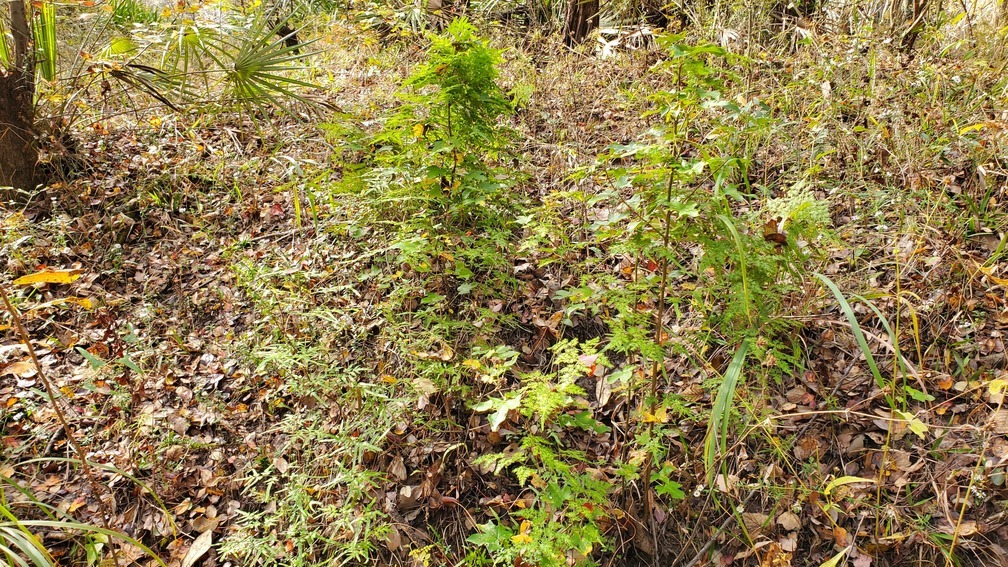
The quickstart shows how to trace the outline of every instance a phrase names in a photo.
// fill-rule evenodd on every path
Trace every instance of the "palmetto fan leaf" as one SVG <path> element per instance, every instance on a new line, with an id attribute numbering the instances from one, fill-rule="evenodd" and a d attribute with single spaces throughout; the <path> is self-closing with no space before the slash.
<path id="1" fill-rule="evenodd" d="M 302 48 L 312 42 L 287 46 L 286 41 L 294 32 L 285 36 L 277 33 L 284 24 L 268 25 L 268 16 L 259 16 L 247 33 L 232 39 L 222 34 L 212 39 L 215 49 L 208 52 L 219 67 L 225 70 L 226 89 L 231 100 L 242 105 L 261 106 L 265 104 L 271 104 L 283 109 L 282 99 L 294 100 L 306 104 L 317 104 L 313 100 L 295 91 L 297 87 L 318 88 L 315 84 L 287 75 L 305 69 L 299 63 L 303 58 L 312 55 L 301 52 Z"/>
<path id="2" fill-rule="evenodd" d="M 190 81 L 200 80 L 202 88 L 206 91 L 210 90 L 210 75 L 205 57 L 210 51 L 210 39 L 217 37 L 218 31 L 214 27 L 202 25 L 194 20 L 189 20 L 182 23 L 172 30 L 162 61 L 162 65 L 165 69 L 169 69 L 180 78 L 180 86 L 188 86 Z"/>
<path id="3" fill-rule="evenodd" d="M 108 75 L 120 82 L 145 92 L 150 96 L 173 110 L 179 111 L 178 107 L 164 94 L 171 91 L 182 92 L 183 85 L 176 78 L 161 70 L 153 67 L 137 64 L 127 64 L 123 66 L 112 66 L 107 71 Z"/>

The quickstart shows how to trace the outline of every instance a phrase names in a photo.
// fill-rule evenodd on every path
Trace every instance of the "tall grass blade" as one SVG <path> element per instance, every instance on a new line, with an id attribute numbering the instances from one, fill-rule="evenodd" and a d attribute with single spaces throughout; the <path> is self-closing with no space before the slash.
<path id="1" fill-rule="evenodd" d="M 886 385 L 861 329 L 858 321 L 849 303 L 841 292 L 831 279 L 824 275 L 819 273 L 814 273 L 834 295 L 846 317 L 861 351 L 864 355 L 877 385 L 880 389 L 884 389 Z"/>
<path id="2" fill-rule="evenodd" d="M 19 565 L 28 565 L 23 558 L 27 557 L 35 566 L 47 566 L 55 564 L 53 560 L 37 537 L 28 530 L 13 514 L 5 505 L 0 504 L 0 514 L 8 520 L 0 523 L 0 552 Z M 15 549 L 21 553 L 15 553 Z"/>
<path id="3" fill-rule="evenodd" d="M 6 535 L 4 530 L 0 527 L 0 555 L 8 560 L 8 565 L 15 565 L 19 567 L 28 567 L 28 563 L 22 558 L 12 549 L 4 544 L 6 540 Z"/>
<path id="4" fill-rule="evenodd" d="M 749 340 L 743 340 L 730 363 L 725 373 L 717 394 L 712 410 L 705 439 L 704 456 L 704 462 L 708 486 L 713 483 L 718 457 L 726 452 L 726 443 L 731 410 L 737 384 L 741 376 L 745 358 L 749 347 Z"/>
<path id="5" fill-rule="evenodd" d="M 722 214 L 717 216 L 726 227 L 733 238 L 739 257 L 739 262 L 740 272 L 742 279 L 742 289 L 744 306 L 747 318 L 751 325 L 753 321 L 750 304 L 750 296 L 747 285 L 748 281 L 746 267 L 746 257 L 741 238 L 735 227 L 732 218 Z"/>

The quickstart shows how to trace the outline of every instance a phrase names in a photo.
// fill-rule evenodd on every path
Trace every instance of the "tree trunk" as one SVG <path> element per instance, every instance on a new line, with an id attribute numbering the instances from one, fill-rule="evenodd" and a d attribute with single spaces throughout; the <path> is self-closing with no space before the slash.
<path id="1" fill-rule="evenodd" d="M 591 31 L 599 27 L 599 0 L 569 0 L 564 27 L 564 41 L 565 45 L 572 47 L 583 42 Z"/>
<path id="2" fill-rule="evenodd" d="M 902 41 L 902 45 L 904 52 L 911 53 L 917 39 L 924 27 L 924 20 L 928 6 L 930 0 L 912 0 L 912 14 L 911 12 L 912 21 L 903 33 Z"/>
<path id="3" fill-rule="evenodd" d="M 35 60 L 24 0 L 8 0 L 14 46 L 13 68 L 0 71 L 0 199 L 6 202 L 18 195 L 15 190 L 32 191 L 36 186 L 36 168 L 38 156 L 34 126 L 34 84 Z"/>

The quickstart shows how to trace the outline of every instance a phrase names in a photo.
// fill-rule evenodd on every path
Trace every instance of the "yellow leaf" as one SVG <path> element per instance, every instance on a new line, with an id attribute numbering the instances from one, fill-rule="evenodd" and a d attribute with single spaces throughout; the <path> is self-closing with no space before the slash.
<path id="1" fill-rule="evenodd" d="M 971 131 L 982 130 L 986 127 L 985 123 L 978 123 L 961 128 L 959 134 L 962 135 L 971 132 Z"/>
<path id="2" fill-rule="evenodd" d="M 532 543 L 532 538 L 525 534 L 519 534 L 511 537 L 511 542 L 517 545 L 526 544 Z"/>
<path id="3" fill-rule="evenodd" d="M 988 385 L 989 393 L 995 395 L 1005 393 L 1006 387 L 1008 387 L 1008 381 L 1001 379 L 996 379 L 991 381 Z"/>
<path id="4" fill-rule="evenodd" d="M 826 562 L 822 563 L 820 567 L 838 567 L 847 554 L 848 554 L 854 546 L 849 546 L 844 549 L 828 560 Z"/>
<path id="5" fill-rule="evenodd" d="M 643 414 L 643 419 L 644 423 L 666 423 L 668 419 L 667 409 L 663 406 L 657 408 L 654 414 L 646 411 Z"/>
<path id="6" fill-rule="evenodd" d="M 479 360 L 473 359 L 466 359 L 462 361 L 461 365 L 466 368 L 476 371 L 482 370 L 482 364 Z"/>
<path id="7" fill-rule="evenodd" d="M 985 275 L 994 283 L 998 285 L 1004 286 L 1008 286 L 1008 279 L 998 277 L 993 275 L 993 267 L 987 267 L 975 261 L 976 266 L 979 271 Z"/>
<path id="8" fill-rule="evenodd" d="M 528 534 L 531 529 L 531 522 L 527 520 L 523 520 L 520 525 L 519 534 L 512 536 L 511 541 L 516 544 L 527 544 L 532 542 L 533 540 Z"/>
<path id="9" fill-rule="evenodd" d="M 87 500 L 83 498 L 78 498 L 68 506 L 67 512 L 73 513 L 74 512 L 85 505 L 87 502 Z"/>
<path id="10" fill-rule="evenodd" d="M 56 283 L 63 284 L 70 283 L 79 278 L 83 271 L 79 269 L 65 270 L 51 270 L 47 269 L 35 273 L 20 277 L 12 282 L 16 285 L 30 285 L 38 283 Z"/>
<path id="11" fill-rule="evenodd" d="M 858 483 L 874 483 L 875 480 L 863 477 L 849 476 L 845 476 L 834 479 L 826 486 L 823 493 L 827 497 L 835 488 L 849 484 Z"/>
<path id="12" fill-rule="evenodd" d="M 913 433 L 917 435 L 919 438 L 924 439 L 928 430 L 928 426 L 913 414 L 895 409 L 895 414 L 907 422 L 907 425 Z"/>
<path id="13" fill-rule="evenodd" d="M 57 298 L 50 301 L 35 306 L 33 309 L 38 310 L 45 309 L 54 306 L 62 305 L 70 303 L 75 303 L 89 310 L 93 308 L 93 303 L 90 299 L 71 296 L 72 297 L 61 298 Z"/>

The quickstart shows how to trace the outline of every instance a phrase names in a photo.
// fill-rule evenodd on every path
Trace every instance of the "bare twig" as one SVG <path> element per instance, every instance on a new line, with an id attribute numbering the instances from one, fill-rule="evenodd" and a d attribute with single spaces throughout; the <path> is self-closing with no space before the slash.
<path id="1" fill-rule="evenodd" d="M 67 420 L 64 413 L 57 402 L 54 388 L 44 374 L 43 369 L 18 312 L 11 302 L 5 285 L 0 284 L 0 295 L 25 346 L 35 367 L 38 376 L 44 385 L 47 396 L 60 423 L 67 439 L 73 446 L 79 457 L 81 466 L 97 497 L 102 517 L 103 526 L 107 531 L 112 531 L 110 524 L 111 516 L 111 511 L 107 503 L 101 497 L 101 486 L 88 462 L 83 448 L 75 437 Z M 119 567 L 118 555 L 115 550 L 111 548 L 111 539 L 110 548 L 115 567 Z"/>

